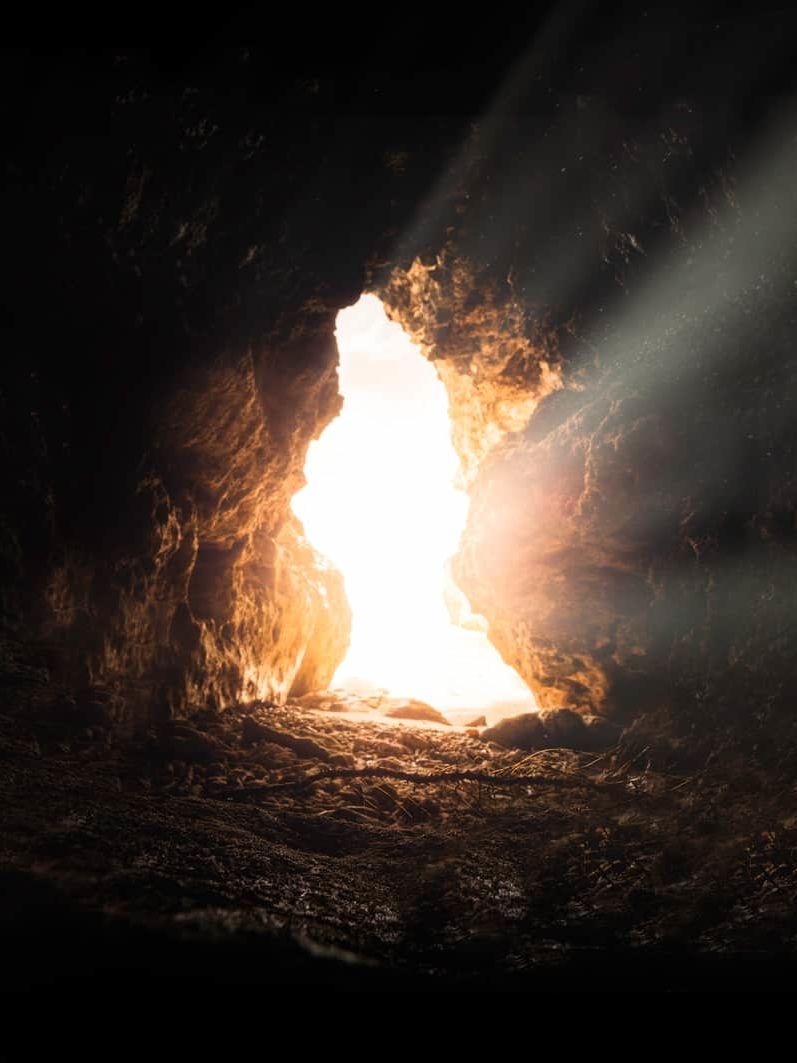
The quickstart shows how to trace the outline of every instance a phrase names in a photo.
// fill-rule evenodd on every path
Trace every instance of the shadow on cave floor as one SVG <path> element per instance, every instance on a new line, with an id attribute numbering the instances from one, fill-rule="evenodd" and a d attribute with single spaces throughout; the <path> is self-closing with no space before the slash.
<path id="1" fill-rule="evenodd" d="M 133 742 L 111 743 L 109 729 L 80 715 L 0 716 L 0 795 L 3 811 L 0 923 L 9 988 L 55 986 L 60 993 L 95 984 L 112 993 L 151 979 L 182 985 L 316 984 L 339 989 L 423 988 L 587 990 L 769 988 L 791 984 L 797 936 L 792 918 L 797 890 L 797 801 L 791 776 L 777 784 L 752 770 L 668 772 L 653 769 L 643 753 L 618 748 L 604 755 L 552 749 L 532 754 L 501 749 L 461 730 L 388 719 L 378 713 L 334 713 L 328 703 L 306 701 L 280 708 L 256 705 L 172 723 Z"/>

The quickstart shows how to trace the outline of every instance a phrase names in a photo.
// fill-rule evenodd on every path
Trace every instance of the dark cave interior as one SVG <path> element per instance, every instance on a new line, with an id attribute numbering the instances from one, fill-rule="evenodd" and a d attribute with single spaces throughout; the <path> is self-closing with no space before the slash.
<path id="1" fill-rule="evenodd" d="M 522 23 L 397 34 L 365 50 L 350 27 L 296 26 L 278 48 L 252 11 L 233 11 L 212 43 L 186 48 L 4 51 L 3 275 L 0 443 L 5 471 L 0 521 L 0 785 L 3 811 L 0 921 L 8 989 L 115 992 L 158 978 L 175 988 L 312 984 L 335 988 L 642 990 L 790 988 L 797 947 L 797 719 L 794 708 L 797 539 L 797 241 L 795 19 L 785 7 L 766 19 L 674 6 L 665 12 L 565 4 L 531 9 Z M 310 446 L 341 413 L 335 319 L 365 293 L 376 296 L 443 381 L 468 515 L 451 570 L 459 595 L 483 619 L 491 644 L 532 690 L 539 712 L 452 722 L 424 700 L 329 690 L 349 644 L 352 616 L 342 574 L 321 555 L 292 510 Z"/>

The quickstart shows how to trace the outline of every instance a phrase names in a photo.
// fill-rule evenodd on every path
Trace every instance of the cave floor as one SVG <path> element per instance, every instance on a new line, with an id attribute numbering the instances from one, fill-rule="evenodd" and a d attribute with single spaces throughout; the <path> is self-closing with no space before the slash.
<path id="1" fill-rule="evenodd" d="M 501 749 L 459 729 L 383 718 L 378 712 L 335 712 L 308 699 L 282 708 L 257 705 L 166 724 L 137 740 L 112 741 L 100 717 L 0 715 L 0 797 L 3 813 L 0 871 L 5 972 L 10 987 L 55 986 L 60 993 L 91 982 L 114 992 L 152 979 L 196 986 L 312 983 L 332 988 L 662 990 L 784 987 L 797 947 L 797 793 L 789 774 L 776 785 L 754 769 L 679 771 L 652 768 L 645 750 L 617 749 L 601 756 L 556 749 L 533 754 Z"/>

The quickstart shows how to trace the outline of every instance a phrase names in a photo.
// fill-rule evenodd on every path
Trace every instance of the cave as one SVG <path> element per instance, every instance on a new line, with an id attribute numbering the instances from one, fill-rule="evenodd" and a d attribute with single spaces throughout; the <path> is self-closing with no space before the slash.
<path id="1" fill-rule="evenodd" d="M 690 991 L 791 989 L 796 959 L 797 747 L 794 568 L 797 561 L 797 231 L 797 86 L 792 13 L 764 19 L 713 11 L 550 4 L 476 26 L 392 26 L 390 38 L 364 50 L 341 25 L 296 19 L 281 55 L 265 15 L 230 10 L 206 42 L 177 48 L 5 49 L 2 327 L 5 345 L 0 394 L 4 488 L 0 513 L 0 867 L 4 990 L 42 1000 L 129 1000 L 159 984 L 173 1001 L 301 985 L 348 991 Z"/>

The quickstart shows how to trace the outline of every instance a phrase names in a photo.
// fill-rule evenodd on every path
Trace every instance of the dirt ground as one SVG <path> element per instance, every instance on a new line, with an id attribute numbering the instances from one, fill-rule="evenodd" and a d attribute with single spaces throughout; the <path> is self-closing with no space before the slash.
<path id="1" fill-rule="evenodd" d="M 102 706 L 58 715 L 9 713 L 0 717 L 0 758 L 2 930 L 8 988 L 102 986 L 109 991 L 150 980 L 203 985 L 313 984 L 340 989 L 706 990 L 728 988 L 791 988 L 797 943 L 797 789 L 790 766 L 774 776 L 741 764 L 655 767 L 649 749 L 625 743 L 603 754 L 554 749 L 530 753 L 500 748 L 458 728 L 386 717 L 383 708 L 307 699 L 284 707 L 253 705 L 163 725 L 134 740 L 114 741 Z"/>

